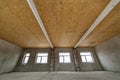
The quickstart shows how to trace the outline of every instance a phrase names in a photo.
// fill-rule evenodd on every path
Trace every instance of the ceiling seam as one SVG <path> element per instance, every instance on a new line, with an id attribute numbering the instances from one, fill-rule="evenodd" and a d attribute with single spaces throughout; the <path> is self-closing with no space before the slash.
<path id="1" fill-rule="evenodd" d="M 54 48 L 49 36 L 45 28 L 41 18 L 39 14 L 33 1 L 34 0 L 27 0 L 27 2 L 29 6 L 32 11 L 32 12 L 34 15 L 39 25 L 39 26 L 44 34 L 51 48 Z"/>
<path id="2" fill-rule="evenodd" d="M 120 1 L 120 0 L 111 0 L 104 10 L 102 12 L 95 21 L 86 32 L 80 39 L 76 44 L 74 47 L 75 48 L 79 46 L 88 35 L 92 32 L 103 19 L 109 14 L 112 10 Z"/>

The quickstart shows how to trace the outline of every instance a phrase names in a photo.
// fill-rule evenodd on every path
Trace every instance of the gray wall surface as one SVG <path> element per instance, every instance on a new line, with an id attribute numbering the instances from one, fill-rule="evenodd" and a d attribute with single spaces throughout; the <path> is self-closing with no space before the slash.
<path id="1" fill-rule="evenodd" d="M 21 55 L 17 65 L 15 71 L 23 71 L 27 72 L 32 71 L 49 71 L 50 67 L 49 69 L 50 63 L 50 61 L 51 49 L 24 49 Z M 36 57 L 36 56 L 38 52 L 48 52 L 48 63 L 46 64 L 37 64 L 35 63 Z M 22 62 L 24 55 L 26 52 L 30 53 L 30 55 L 28 63 L 24 65 L 23 63 L 22 65 Z"/>
<path id="2" fill-rule="evenodd" d="M 80 71 L 97 71 L 102 70 L 102 68 L 97 58 L 94 48 L 77 48 L 76 53 L 78 54 L 76 54 L 78 57 L 78 66 L 80 69 Z M 80 52 L 91 52 L 94 62 L 92 63 L 83 63 L 80 56 Z"/>
<path id="3" fill-rule="evenodd" d="M 109 71 L 113 71 L 120 72 L 120 35 L 119 35 L 115 37 L 97 46 L 96 46 L 95 50 L 96 48 L 97 55 L 104 69 Z"/>
<path id="4" fill-rule="evenodd" d="M 71 48 L 55 48 L 54 50 L 48 49 L 24 49 L 20 57 L 17 65 L 15 71 L 28 71 L 26 72 L 33 71 L 76 71 L 74 70 L 79 71 L 95 71 L 102 70 L 101 66 L 100 65 L 96 55 L 95 52 L 94 48 L 77 48 L 75 53 L 74 50 Z M 80 56 L 80 51 L 88 51 L 92 52 L 93 57 L 94 59 L 94 63 L 82 63 Z M 48 63 L 46 64 L 37 64 L 35 63 L 36 55 L 39 52 L 48 52 L 49 56 L 48 54 Z M 59 63 L 59 52 L 70 52 L 71 63 Z M 22 65 L 22 62 L 24 55 L 26 52 L 30 53 L 30 57 L 28 63 L 24 65 L 23 63 Z M 79 67 L 79 70 L 76 69 Z M 75 57 L 76 56 L 78 57 Z"/>
<path id="5" fill-rule="evenodd" d="M 0 39 L 0 73 L 8 72 L 13 71 L 14 67 L 15 67 L 19 57 L 22 50 L 23 49 L 19 47 L 10 43 Z"/>
<path id="6" fill-rule="evenodd" d="M 75 70 L 74 63 L 73 50 L 72 48 L 56 48 L 54 52 L 55 58 L 55 71 L 74 71 Z M 71 63 L 59 63 L 59 52 L 70 52 Z"/>

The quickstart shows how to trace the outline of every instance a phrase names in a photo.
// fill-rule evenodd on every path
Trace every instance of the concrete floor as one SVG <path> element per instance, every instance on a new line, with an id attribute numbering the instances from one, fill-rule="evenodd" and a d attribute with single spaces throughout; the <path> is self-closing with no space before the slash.
<path id="1" fill-rule="evenodd" d="M 4 74 L 0 74 L 0 80 L 120 80 L 120 73 L 109 72 L 103 71 L 96 71 L 94 72 L 16 72 Z"/>

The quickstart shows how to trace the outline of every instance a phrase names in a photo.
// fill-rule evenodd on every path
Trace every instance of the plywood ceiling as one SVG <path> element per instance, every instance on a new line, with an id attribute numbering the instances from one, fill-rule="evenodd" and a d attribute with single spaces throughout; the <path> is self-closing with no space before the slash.
<path id="1" fill-rule="evenodd" d="M 46 47 L 50 47 L 39 26 L 38 25 L 38 24 L 33 15 L 33 14 L 30 9 L 26 1 L 24 0 L 0 0 L 0 38 L 4 39 L 15 44 L 19 45 L 19 46 L 27 48 L 27 47 L 31 48 L 36 47 L 34 48 L 38 47 L 42 47 L 42 48 Z"/>
<path id="2" fill-rule="evenodd" d="M 79 45 L 79 47 L 93 47 L 111 38 L 115 36 L 115 35 L 119 35 L 120 33 L 120 3 L 109 13 L 109 15 L 105 17 L 107 18 L 104 18 L 102 22 L 96 27 L 98 28 L 94 28 L 96 29 L 84 40 L 82 44 Z"/>
<path id="3" fill-rule="evenodd" d="M 43 23 L 47 31 L 52 42 L 54 47 L 74 47 L 74 46 L 82 36 L 88 29 L 100 14 L 109 2 L 111 0 L 34 0 L 35 4 L 40 16 L 41 16 Z M 12 1 L 6 0 L 0 0 L 0 38 L 8 41 L 18 45 L 24 48 L 48 48 L 50 47 L 46 39 L 37 22 L 35 18 L 26 1 L 27 0 L 10 0 Z M 120 8 L 120 4 L 118 4 L 112 11 L 97 27 L 83 42 L 79 47 L 91 47 L 95 46 L 108 39 L 120 33 Z"/>
<path id="4" fill-rule="evenodd" d="M 73 47 L 77 42 L 80 38 L 92 24 L 98 16 L 103 10 L 106 6 L 108 4 L 109 0 L 34 0 L 35 3 L 41 17 L 48 33 L 52 41 L 54 46 L 57 47 Z"/>

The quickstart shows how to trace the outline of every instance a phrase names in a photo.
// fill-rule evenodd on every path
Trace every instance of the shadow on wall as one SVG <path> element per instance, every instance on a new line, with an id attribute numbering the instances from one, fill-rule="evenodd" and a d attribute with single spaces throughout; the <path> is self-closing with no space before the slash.
<path id="1" fill-rule="evenodd" d="M 19 57 L 22 50 L 23 49 L 19 47 L 10 43 L 0 39 L 0 73 L 8 72 L 13 71 L 13 70 L 15 67 Z"/>
<path id="2" fill-rule="evenodd" d="M 16 67 L 15 71 L 98 71 L 102 70 L 102 69 L 98 61 L 95 53 L 94 48 L 79 48 L 75 49 L 77 50 L 77 52 L 76 54 L 72 48 L 55 48 L 53 52 L 51 49 L 24 49 L 23 53 L 21 55 L 18 63 Z M 92 53 L 94 60 L 94 62 L 92 63 L 87 63 L 89 62 L 84 63 L 81 61 L 80 54 L 81 50 L 82 52 L 86 51 L 85 52 L 87 51 Z M 36 59 L 36 55 L 39 53 L 45 53 L 46 51 L 49 55 L 48 56 L 48 63 L 46 64 L 40 64 L 42 63 L 37 64 L 35 63 Z M 70 53 L 70 63 L 66 63 L 65 61 L 66 61 L 65 59 L 69 60 L 67 59 L 69 58 L 68 54 L 66 58 L 64 57 L 66 56 L 62 56 L 61 59 L 62 60 L 63 60 L 61 64 L 60 60 L 60 56 L 59 54 L 61 53 Z M 22 65 L 22 60 L 24 59 L 24 55 L 27 53 L 30 53 L 30 55 L 28 63 L 24 65 L 23 63 Z M 81 69 L 77 70 L 78 66 Z M 77 58 L 73 56 L 75 56 L 80 56 Z M 76 63 L 75 61 L 76 59 Z M 77 64 L 79 65 L 76 65 Z"/>
<path id="3" fill-rule="evenodd" d="M 115 37 L 97 46 L 96 46 L 95 50 L 96 48 L 97 55 L 104 69 L 110 71 L 120 72 L 120 35 L 119 35 Z"/>

